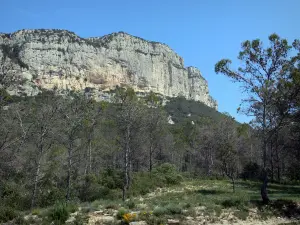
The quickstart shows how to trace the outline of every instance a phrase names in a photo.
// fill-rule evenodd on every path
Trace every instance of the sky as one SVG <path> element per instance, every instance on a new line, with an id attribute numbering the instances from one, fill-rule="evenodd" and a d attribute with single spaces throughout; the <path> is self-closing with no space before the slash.
<path id="1" fill-rule="evenodd" d="M 22 29 L 52 28 L 70 30 L 82 37 L 102 36 L 114 32 L 122 31 L 149 40 L 166 43 L 177 53 L 184 58 L 185 66 L 194 66 L 198 67 L 208 82 L 210 93 L 218 102 L 220 112 L 228 112 L 240 122 L 248 122 L 251 118 L 236 112 L 243 97 L 239 85 L 230 81 L 226 76 L 214 73 L 214 66 L 221 58 L 230 58 L 233 62 L 233 66 L 238 66 L 240 62 L 237 59 L 242 41 L 259 38 L 267 44 L 267 38 L 272 33 L 276 33 L 292 42 L 296 38 L 300 38 L 299 20 L 300 0 L 126 0 L 13 0 L 0 0 L 0 32 L 10 33 Z"/>

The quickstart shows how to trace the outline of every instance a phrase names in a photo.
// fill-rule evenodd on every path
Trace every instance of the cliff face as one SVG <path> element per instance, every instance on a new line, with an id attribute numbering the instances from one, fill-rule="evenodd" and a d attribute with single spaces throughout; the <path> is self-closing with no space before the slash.
<path id="1" fill-rule="evenodd" d="M 90 38 L 84 39 L 71 32 L 63 30 L 23 30 L 10 34 L 0 34 L 0 63 L 13 65 L 14 73 L 27 79 L 27 84 L 21 88 L 29 94 L 36 94 L 38 86 L 48 89 L 56 88 L 62 90 L 89 90 L 96 99 L 105 99 L 109 98 L 108 92 L 117 86 L 129 86 L 133 88 L 138 92 L 147 92 L 152 91 L 161 95 L 170 97 L 183 96 L 188 99 L 191 99 L 202 102 L 209 106 L 217 109 L 217 103 L 209 94 L 207 82 L 202 76 L 199 70 L 194 67 L 184 67 L 184 63 L 182 58 L 166 45 L 158 42 L 150 42 L 140 38 L 121 32 L 112 34 L 97 38 Z"/>

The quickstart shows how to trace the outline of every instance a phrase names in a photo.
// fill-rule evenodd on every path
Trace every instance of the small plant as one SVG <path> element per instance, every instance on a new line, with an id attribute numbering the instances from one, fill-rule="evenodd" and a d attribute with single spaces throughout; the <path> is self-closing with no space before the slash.
<path id="1" fill-rule="evenodd" d="M 122 218 L 124 223 L 127 224 L 128 224 L 136 219 L 137 215 L 134 213 L 126 213 L 122 216 L 124 217 Z"/>
<path id="2" fill-rule="evenodd" d="M 127 202 L 126 201 L 126 206 L 130 209 L 134 209 L 136 207 L 136 203 L 135 205 L 134 201 L 130 200 Z"/>
<path id="3" fill-rule="evenodd" d="M 69 213 L 68 208 L 66 203 L 56 203 L 50 210 L 49 214 L 49 218 L 57 225 L 64 224 L 67 219 L 68 219 L 69 215 Z"/>
<path id="4" fill-rule="evenodd" d="M 166 208 L 159 206 L 157 207 L 155 207 L 153 211 L 153 214 L 156 216 L 160 216 L 164 215 L 168 213 L 168 210 Z"/>
<path id="5" fill-rule="evenodd" d="M 31 215 L 37 215 L 38 217 L 41 213 L 40 209 L 36 208 L 37 209 L 33 209 L 31 213 L 33 214 Z"/>
<path id="6" fill-rule="evenodd" d="M 168 211 L 168 213 L 173 215 L 174 214 L 181 214 L 182 212 L 182 210 L 179 205 L 172 204 L 168 204 L 166 207 Z"/>
<path id="7" fill-rule="evenodd" d="M 124 216 L 127 212 L 128 214 L 128 210 L 122 207 L 118 210 L 117 215 L 117 219 L 123 219 L 123 214 Z"/>
<path id="8" fill-rule="evenodd" d="M 239 210 L 234 212 L 234 216 L 242 220 L 247 220 L 247 216 L 248 218 L 249 212 L 246 210 Z"/>

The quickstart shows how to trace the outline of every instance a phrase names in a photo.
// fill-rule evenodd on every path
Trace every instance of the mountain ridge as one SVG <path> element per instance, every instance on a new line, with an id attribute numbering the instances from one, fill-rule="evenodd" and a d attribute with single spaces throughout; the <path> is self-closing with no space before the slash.
<path id="1" fill-rule="evenodd" d="M 117 86 L 129 86 L 139 92 L 152 92 L 168 97 L 175 97 L 180 96 L 197 101 L 202 102 L 210 107 L 217 109 L 217 103 L 209 94 L 207 82 L 202 75 L 199 69 L 195 67 L 185 67 L 183 58 L 179 55 L 166 44 L 147 40 L 121 31 L 99 37 L 83 38 L 71 31 L 60 29 L 24 29 L 9 34 L 1 33 L 0 38 L 1 51 L 0 52 L 0 59 L 9 58 L 5 64 L 13 64 L 15 74 L 21 77 L 25 77 L 28 81 L 25 87 L 27 94 L 34 94 L 38 91 L 35 89 L 39 87 L 50 89 L 56 88 L 62 90 L 84 90 L 88 88 L 92 91 L 91 95 L 100 100 L 109 100 L 108 91 L 112 90 Z M 17 91 L 11 90 L 12 93 L 18 94 L 20 90 Z"/>

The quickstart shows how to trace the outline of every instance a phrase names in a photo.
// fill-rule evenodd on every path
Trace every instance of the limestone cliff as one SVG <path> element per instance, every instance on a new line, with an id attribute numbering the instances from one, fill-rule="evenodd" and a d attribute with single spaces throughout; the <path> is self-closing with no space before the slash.
<path id="1" fill-rule="evenodd" d="M 132 36 L 123 32 L 114 33 L 98 38 L 81 38 L 74 33 L 64 30 L 23 30 L 10 34 L 0 34 L 0 63 L 13 65 L 13 73 L 27 79 L 27 85 L 23 85 L 18 92 L 25 91 L 29 94 L 35 94 L 39 87 L 50 89 L 56 88 L 60 90 L 81 90 L 90 91 L 95 98 L 100 99 L 105 99 L 109 98 L 108 92 L 117 86 L 129 86 L 142 93 L 152 91 L 167 97 L 183 96 L 188 99 L 191 99 L 202 102 L 209 106 L 217 109 L 217 103 L 209 94 L 207 82 L 202 76 L 199 70 L 194 67 L 184 67 L 183 59 L 165 44 L 147 41 L 141 38 Z"/>

